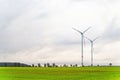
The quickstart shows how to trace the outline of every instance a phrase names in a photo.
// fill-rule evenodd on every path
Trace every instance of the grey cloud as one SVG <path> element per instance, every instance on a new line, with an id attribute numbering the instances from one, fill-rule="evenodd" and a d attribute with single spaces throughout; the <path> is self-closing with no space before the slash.
<path id="1" fill-rule="evenodd" d="M 21 27 L 12 27 L 8 28 L 0 33 L 0 38 L 1 36 L 0 42 L 1 46 L 0 44 L 0 50 L 3 50 L 5 52 L 14 52 L 19 51 L 23 49 L 27 49 L 37 46 L 41 46 L 43 40 L 42 35 L 42 28 L 40 27 L 33 27 L 29 28 L 25 27 L 23 29 L 22 25 Z M 40 33 L 38 32 L 41 31 Z"/>
<path id="2" fill-rule="evenodd" d="M 31 25 L 31 27 L 25 24 L 28 24 L 23 22 L 28 22 L 23 20 L 24 21 L 19 20 L 19 18 L 22 14 L 23 15 L 22 19 L 24 19 L 24 15 L 28 15 L 26 14 L 27 10 L 30 10 L 27 8 L 34 6 L 31 4 L 33 4 L 32 2 L 34 1 L 35 5 L 37 1 L 38 3 L 38 1 L 38 0 L 35 1 L 35 0 L 30 0 L 32 1 L 28 0 L 3 0 L 1 1 L 0 2 L 0 23 L 1 21 L 0 26 L 0 38 L 1 36 L 0 43 L 0 49 L 3 53 L 6 52 L 16 52 L 21 50 L 24 49 L 32 48 L 32 47 L 41 45 L 43 40 L 42 35 L 42 27 L 38 26 L 40 27 L 33 25 L 35 26 Z M 40 16 L 42 17 L 45 15 L 43 14 Z M 31 24 L 33 24 L 33 22 L 34 21 L 29 21 L 32 22 Z M 41 0 L 39 1 L 40 2 L 43 0 Z"/>
<path id="3" fill-rule="evenodd" d="M 58 40 L 57 40 L 56 44 L 59 45 L 71 45 L 69 46 L 75 45 L 79 45 L 80 44 L 80 40 L 76 40 L 65 38 L 64 39 Z"/>
<path id="4" fill-rule="evenodd" d="M 49 14 L 47 12 L 41 13 L 39 13 L 41 14 L 34 18 L 35 19 L 40 19 L 47 18 Z"/>
<path id="5" fill-rule="evenodd" d="M 105 37 L 109 39 L 109 40 L 113 40 L 118 41 L 120 40 L 120 28 L 112 28 L 108 29 L 109 30 L 105 33 Z"/>
<path id="6" fill-rule="evenodd" d="M 0 29 L 5 29 L 15 18 L 16 20 L 16 16 L 17 17 L 22 13 L 24 9 L 28 4 L 29 0 L 18 0 L 20 1 L 12 0 L 2 0 L 0 3 L 0 23 L 1 21 L 0 25 Z"/>
<path id="7" fill-rule="evenodd" d="M 110 24 L 106 30 L 105 31 L 103 35 L 103 38 L 107 41 L 109 42 L 114 41 L 119 41 L 120 39 L 120 29 L 119 18 L 115 18 L 117 17 L 113 18 Z"/>
<path id="8" fill-rule="evenodd" d="M 3 15 L 5 16 L 0 16 L 0 23 L 1 21 L 0 27 L 0 31 L 1 31 L 7 28 L 14 19 L 16 19 L 17 16 L 13 15 L 11 16 L 7 16 Z"/>

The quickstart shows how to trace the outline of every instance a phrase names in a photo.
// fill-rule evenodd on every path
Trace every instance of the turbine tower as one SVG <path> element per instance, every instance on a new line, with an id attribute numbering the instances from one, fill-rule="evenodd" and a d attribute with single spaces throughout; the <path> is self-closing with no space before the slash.
<path id="1" fill-rule="evenodd" d="M 99 38 L 97 36 L 96 38 L 92 40 L 86 37 L 86 39 L 88 39 L 90 41 L 91 45 L 91 66 L 93 66 L 93 53 L 94 49 L 93 44 L 94 46 L 94 41 L 97 41 L 95 40 Z"/>
<path id="2" fill-rule="evenodd" d="M 71 28 L 74 30 L 80 33 L 81 35 L 81 62 L 82 68 L 84 66 L 83 59 L 83 45 L 84 33 L 90 29 L 92 27 L 90 27 L 88 28 L 82 32 L 74 28 Z"/>

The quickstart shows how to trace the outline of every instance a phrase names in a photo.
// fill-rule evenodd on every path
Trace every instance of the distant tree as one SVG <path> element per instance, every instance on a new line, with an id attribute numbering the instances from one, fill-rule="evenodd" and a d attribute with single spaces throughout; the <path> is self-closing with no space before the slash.
<path id="1" fill-rule="evenodd" d="M 70 67 L 73 67 L 72 63 L 71 65 L 70 63 Z"/>
<path id="2" fill-rule="evenodd" d="M 7 63 L 4 63 L 4 66 L 7 67 Z"/>
<path id="3" fill-rule="evenodd" d="M 55 67 L 60 67 L 57 65 L 55 65 Z"/>
<path id="4" fill-rule="evenodd" d="M 17 67 L 17 63 L 14 63 L 14 67 Z"/>
<path id="5" fill-rule="evenodd" d="M 21 66 L 19 62 L 18 64 L 19 68 Z"/>
<path id="6" fill-rule="evenodd" d="M 68 65 L 64 64 L 63 67 L 68 67 Z"/>
<path id="7" fill-rule="evenodd" d="M 35 67 L 33 63 L 32 66 L 33 67 Z"/>
<path id="8" fill-rule="evenodd" d="M 56 67 L 56 64 L 54 63 L 53 62 L 52 67 Z"/>
<path id="9" fill-rule="evenodd" d="M 81 67 L 85 67 L 83 64 Z"/>
<path id="10" fill-rule="evenodd" d="M 79 65 L 75 64 L 75 68 L 76 67 Z"/>
<path id="11" fill-rule="evenodd" d="M 112 63 L 109 63 L 109 66 L 112 66 Z"/>
<path id="12" fill-rule="evenodd" d="M 41 67 L 41 65 L 42 64 L 38 63 L 38 67 Z"/>
<path id="13" fill-rule="evenodd" d="M 101 66 L 99 64 L 96 66 Z"/>
<path id="14" fill-rule="evenodd" d="M 48 66 L 46 67 L 51 67 L 49 63 L 45 64 Z"/>
<path id="15" fill-rule="evenodd" d="M 44 67 L 47 67 L 46 63 L 45 65 L 44 63 Z"/>

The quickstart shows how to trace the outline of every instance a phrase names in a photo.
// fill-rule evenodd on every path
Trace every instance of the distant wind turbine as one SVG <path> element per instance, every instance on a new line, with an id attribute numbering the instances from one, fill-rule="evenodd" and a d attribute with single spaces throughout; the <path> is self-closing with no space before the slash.
<path id="1" fill-rule="evenodd" d="M 86 37 L 85 38 L 89 40 L 91 44 L 91 66 L 93 66 L 93 57 L 94 45 L 94 41 L 95 41 L 100 37 L 96 37 L 96 38 L 92 40 Z"/>
<path id="2" fill-rule="evenodd" d="M 88 31 L 91 27 L 88 28 L 82 32 L 74 28 L 71 28 L 74 30 L 80 33 L 81 35 L 81 62 L 82 68 L 84 66 L 83 59 L 83 43 L 84 37 L 84 33 Z"/>

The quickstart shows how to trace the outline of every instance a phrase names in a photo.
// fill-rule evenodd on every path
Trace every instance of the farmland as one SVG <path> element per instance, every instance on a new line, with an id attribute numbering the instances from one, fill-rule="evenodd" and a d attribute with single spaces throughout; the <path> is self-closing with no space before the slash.
<path id="1" fill-rule="evenodd" d="M 120 67 L 64 67 L 52 68 L 34 67 L 0 67 L 0 80 L 120 80 Z"/>

